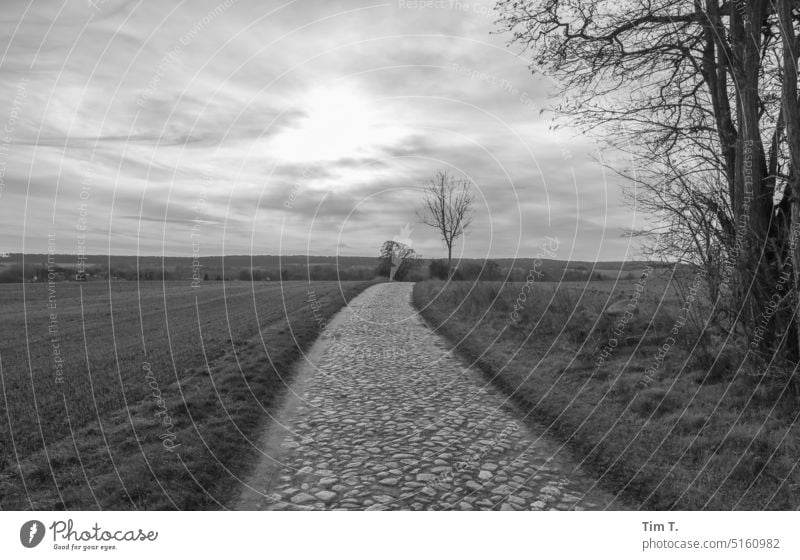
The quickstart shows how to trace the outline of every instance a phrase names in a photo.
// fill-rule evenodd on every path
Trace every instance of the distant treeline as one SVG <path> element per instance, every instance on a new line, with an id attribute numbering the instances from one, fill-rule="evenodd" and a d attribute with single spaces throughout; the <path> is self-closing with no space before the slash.
<path id="1" fill-rule="evenodd" d="M 59 255 L 48 264 L 47 255 L 27 255 L 23 267 L 21 255 L 13 255 L 12 258 L 0 260 L 0 283 L 116 280 L 121 281 L 294 281 L 367 280 L 387 274 L 385 264 L 378 257 L 312 257 L 298 256 L 282 257 L 258 256 L 206 257 L 196 261 L 183 257 L 172 257 L 92 256 L 87 260 L 83 275 L 79 274 L 74 256 Z M 455 263 L 454 281 L 499 281 L 524 282 L 535 266 L 537 281 L 566 281 L 613 280 L 619 277 L 632 277 L 644 263 L 578 263 L 543 259 L 535 262 L 531 259 L 463 259 Z M 446 260 L 415 259 L 413 266 L 402 268 L 402 274 L 395 276 L 398 281 L 417 281 L 448 278 Z"/>

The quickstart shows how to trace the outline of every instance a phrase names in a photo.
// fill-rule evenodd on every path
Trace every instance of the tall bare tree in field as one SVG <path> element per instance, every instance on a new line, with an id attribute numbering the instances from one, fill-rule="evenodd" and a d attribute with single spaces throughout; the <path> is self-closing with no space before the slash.
<path id="1" fill-rule="evenodd" d="M 795 362 L 800 360 L 800 332 L 796 314 L 800 301 L 800 251 L 796 242 L 800 224 L 800 110 L 798 106 L 798 72 L 800 4 L 797 0 L 673 0 L 656 2 L 632 0 L 500 0 L 496 7 L 500 23 L 532 57 L 532 68 L 556 79 L 561 100 L 555 110 L 563 119 L 629 153 L 644 164 L 637 166 L 637 182 L 659 187 L 639 190 L 666 229 L 652 228 L 653 238 L 691 248 L 692 238 L 678 239 L 682 231 L 694 236 L 698 227 L 717 233 L 706 257 L 721 260 L 723 294 L 736 322 L 728 327 L 746 335 L 749 349 L 775 351 Z M 688 200 L 695 206 L 691 213 L 683 213 L 681 206 Z M 781 279 L 792 276 L 792 288 L 784 290 Z M 680 228 L 674 228 L 676 211 L 682 212 Z"/>
<path id="2" fill-rule="evenodd" d="M 452 275 L 452 250 L 455 243 L 463 234 L 465 230 L 471 223 L 474 195 L 471 191 L 469 181 L 465 179 L 457 179 L 447 171 L 439 171 L 433 179 L 425 186 L 423 195 L 425 207 L 417 213 L 421 222 L 437 230 L 448 252 L 448 276 Z"/>

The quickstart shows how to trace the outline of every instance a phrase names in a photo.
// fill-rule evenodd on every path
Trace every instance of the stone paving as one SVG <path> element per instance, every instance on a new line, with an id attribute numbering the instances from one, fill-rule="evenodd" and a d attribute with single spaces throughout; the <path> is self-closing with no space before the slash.
<path id="1" fill-rule="evenodd" d="M 242 509 L 294 510 L 371 509 L 436 510 L 572 510 L 607 509 L 614 498 L 597 488 L 589 476 L 574 468 L 574 463 L 555 441 L 544 438 L 522 422 L 520 412 L 478 372 L 468 368 L 420 318 L 411 303 L 412 283 L 385 283 L 370 287 L 338 315 L 315 346 L 318 356 L 300 387 L 296 405 L 275 423 L 279 434 L 273 449 L 263 449 L 264 456 L 237 506 Z"/>

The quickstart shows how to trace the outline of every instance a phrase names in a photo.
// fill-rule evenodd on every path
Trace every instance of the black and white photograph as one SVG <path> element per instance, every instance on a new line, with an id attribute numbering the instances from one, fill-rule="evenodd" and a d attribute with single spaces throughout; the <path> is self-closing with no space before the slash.
<path id="1" fill-rule="evenodd" d="M 76 553 L 118 558 L 246 554 L 257 546 L 268 556 L 349 558 L 598 556 L 603 557 L 796 558 L 800 478 L 800 0 L 2 0 L 0 28 L 0 556 L 12 559 Z"/>

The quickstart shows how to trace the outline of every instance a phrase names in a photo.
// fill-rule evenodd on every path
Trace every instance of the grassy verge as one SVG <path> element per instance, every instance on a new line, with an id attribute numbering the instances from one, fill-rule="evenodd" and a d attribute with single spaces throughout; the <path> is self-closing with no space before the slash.
<path id="1" fill-rule="evenodd" d="M 414 288 L 414 302 L 428 322 L 508 393 L 512 394 L 534 418 L 562 441 L 568 441 L 585 467 L 598 477 L 605 488 L 646 509 L 796 509 L 800 504 L 800 477 L 795 466 L 800 458 L 800 430 L 796 424 L 798 403 L 780 384 L 740 366 L 737 349 L 709 338 L 702 327 L 702 311 L 696 306 L 691 317 L 701 320 L 699 329 L 683 319 L 687 295 L 668 280 L 652 275 L 641 289 L 636 288 L 637 279 L 616 283 L 567 284 L 535 284 L 524 289 L 524 283 L 463 283 L 419 282 Z M 637 298 L 637 313 L 624 319 L 601 313 L 609 301 L 628 301 Z"/>
<path id="2" fill-rule="evenodd" d="M 56 288 L 59 352 L 63 365 L 57 370 L 54 361 L 52 324 L 47 307 L 48 295 L 41 286 L 3 286 L 0 301 L 10 337 L 1 344 L 4 416 L 0 422 L 0 505 L 1 509 L 222 509 L 235 495 L 256 457 L 255 442 L 290 380 L 292 365 L 318 336 L 326 321 L 372 282 L 219 283 L 192 290 L 185 283 L 107 284 L 59 284 Z"/>

